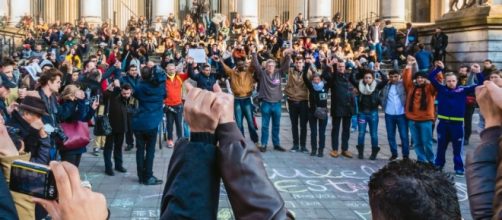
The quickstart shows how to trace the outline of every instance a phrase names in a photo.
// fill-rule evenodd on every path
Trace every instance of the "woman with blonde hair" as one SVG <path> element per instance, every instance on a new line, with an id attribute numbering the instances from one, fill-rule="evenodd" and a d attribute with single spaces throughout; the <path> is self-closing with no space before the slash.
<path id="1" fill-rule="evenodd" d="M 87 97 L 86 94 L 75 85 L 67 85 L 64 89 L 61 94 L 61 107 L 59 117 L 60 123 L 71 123 L 86 122 L 90 120 L 93 116 L 99 104 L 98 100 L 91 101 L 90 97 Z M 84 152 L 86 152 L 86 145 L 78 147 L 66 148 L 68 147 L 62 146 L 65 144 L 60 144 L 59 148 L 62 161 L 66 161 L 71 163 L 78 167 L 80 162 L 81 157 Z M 65 134 L 69 134 L 67 130 Z"/>

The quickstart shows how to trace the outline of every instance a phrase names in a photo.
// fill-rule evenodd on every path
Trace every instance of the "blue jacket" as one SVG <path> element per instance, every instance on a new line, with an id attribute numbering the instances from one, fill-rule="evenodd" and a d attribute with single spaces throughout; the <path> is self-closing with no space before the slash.
<path id="1" fill-rule="evenodd" d="M 197 87 L 205 90 L 212 91 L 213 91 L 213 87 L 216 82 L 217 84 L 217 81 L 220 76 L 219 74 L 214 74 L 212 73 L 208 76 L 205 75 L 201 73 L 195 73 L 193 67 L 190 65 L 188 65 L 188 72 L 191 79 L 197 82 Z"/>
<path id="2" fill-rule="evenodd" d="M 141 78 L 139 74 L 135 77 L 135 78 L 129 75 L 123 76 L 120 80 L 121 85 L 122 85 L 126 83 L 130 85 L 134 88 L 138 85 L 141 80 Z"/>
<path id="3" fill-rule="evenodd" d="M 425 50 L 421 50 L 415 54 L 415 57 L 420 70 L 426 69 L 428 70 L 432 66 L 433 58 L 434 60 L 432 53 L 424 49 Z"/>
<path id="4" fill-rule="evenodd" d="M 478 84 L 464 87 L 465 86 L 458 86 L 454 89 L 451 89 L 446 86 L 439 83 L 436 78 L 437 74 L 444 71 L 442 69 L 437 68 L 430 72 L 428 77 L 432 84 L 437 90 L 438 93 L 436 98 L 438 101 L 438 116 L 454 117 L 459 118 L 464 118 L 465 112 L 465 108 L 466 98 L 467 94 L 472 93 L 477 86 L 481 85 L 483 81 L 483 77 L 481 73 L 477 73 Z"/>
<path id="5" fill-rule="evenodd" d="M 159 124 L 163 117 L 163 101 L 166 96 L 166 90 L 164 84 L 166 80 L 166 74 L 164 70 L 158 66 L 155 66 L 154 69 L 153 78 L 150 80 L 146 80 L 140 81 L 134 89 L 133 96 L 137 99 L 139 104 L 138 110 L 139 111 L 132 116 L 132 130 L 136 132 L 141 131 L 147 131 L 156 130 Z"/>

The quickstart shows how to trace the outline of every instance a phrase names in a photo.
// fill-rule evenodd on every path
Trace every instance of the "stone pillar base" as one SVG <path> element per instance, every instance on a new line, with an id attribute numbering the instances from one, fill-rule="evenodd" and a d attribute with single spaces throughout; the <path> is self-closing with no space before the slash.
<path id="1" fill-rule="evenodd" d="M 450 69 L 455 70 L 460 66 L 465 64 L 468 65 L 475 63 L 481 63 L 486 59 L 492 60 L 497 67 L 502 67 L 502 44 L 500 43 L 502 40 L 502 5 L 484 5 L 460 10 L 455 12 L 451 12 L 444 15 L 436 21 L 436 24 L 428 26 L 420 27 L 420 41 L 428 45 L 435 28 L 438 27 L 442 29 L 444 33 L 448 35 L 449 39 L 449 43 L 447 49 L 446 64 Z"/>
<path id="2" fill-rule="evenodd" d="M 95 24 L 93 25 L 98 26 L 102 24 L 103 22 L 101 17 L 83 17 L 81 18 L 85 20 L 85 23 L 86 21 L 89 25 L 91 24 Z"/>

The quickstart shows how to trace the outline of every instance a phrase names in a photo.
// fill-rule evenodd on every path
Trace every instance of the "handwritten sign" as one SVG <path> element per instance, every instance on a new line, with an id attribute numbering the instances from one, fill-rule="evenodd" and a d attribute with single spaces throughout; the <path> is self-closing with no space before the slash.
<path id="1" fill-rule="evenodd" d="M 206 63 L 206 61 L 207 57 L 204 49 L 189 49 L 188 52 L 188 56 L 193 58 L 195 63 Z"/>

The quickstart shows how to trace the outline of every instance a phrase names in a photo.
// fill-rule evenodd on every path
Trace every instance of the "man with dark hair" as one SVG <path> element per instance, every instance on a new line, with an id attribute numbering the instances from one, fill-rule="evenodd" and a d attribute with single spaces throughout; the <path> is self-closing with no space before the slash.
<path id="1" fill-rule="evenodd" d="M 447 175 L 437 170 L 431 165 L 413 161 L 414 160 L 402 160 L 391 162 L 383 168 L 373 174 L 370 178 L 368 195 L 373 220 L 420 220 L 424 219 L 447 220 L 458 220 L 462 219 L 455 186 L 453 179 Z"/>
<path id="2" fill-rule="evenodd" d="M 369 27 L 367 36 L 370 49 L 375 50 L 377 55 L 377 61 L 381 63 L 382 57 L 382 41 L 383 43 L 382 34 L 381 21 L 380 19 L 376 19 L 374 23 L 374 24 Z"/>
<path id="3" fill-rule="evenodd" d="M 212 91 L 214 85 L 220 77 L 219 74 L 211 73 L 211 66 L 207 64 L 205 64 L 201 65 L 201 68 L 199 73 L 198 74 L 194 68 L 195 68 L 197 64 L 195 63 L 193 58 L 189 57 L 188 59 L 187 57 L 187 62 L 188 72 L 191 79 L 197 82 L 197 87 L 203 89 L 210 91 Z"/>
<path id="4" fill-rule="evenodd" d="M 429 72 L 429 71 L 433 65 L 434 58 L 432 53 L 429 51 L 425 49 L 425 45 L 421 43 L 419 45 L 418 43 L 419 50 L 415 55 L 416 60 L 420 71 L 425 72 Z"/>
<path id="5" fill-rule="evenodd" d="M 412 23 L 407 23 L 406 26 L 406 36 L 404 40 L 405 42 L 405 50 L 407 55 L 413 55 L 414 53 L 416 44 L 419 42 L 418 39 L 418 31 L 414 28 L 412 27 Z"/>
<path id="6" fill-rule="evenodd" d="M 396 127 L 398 130 L 402 146 L 402 153 L 403 159 L 409 159 L 409 143 L 407 119 L 406 119 L 404 106 L 406 102 L 406 93 L 404 85 L 399 72 L 395 70 L 391 70 L 389 73 L 389 82 L 382 90 L 380 98 L 380 102 L 385 114 L 385 120 L 387 135 L 387 137 L 392 154 L 389 160 L 395 160 L 398 156 L 396 138 Z"/>
<path id="7" fill-rule="evenodd" d="M 448 45 L 448 36 L 443 32 L 441 28 L 437 27 L 435 30 L 435 34 L 431 37 L 431 41 L 430 43 L 434 56 L 434 60 L 439 60 L 443 62 L 445 62 L 446 54 L 446 49 Z"/>
<path id="8" fill-rule="evenodd" d="M 107 104 L 106 108 L 109 116 L 110 124 L 112 128 L 112 133 L 106 137 L 106 140 L 104 150 L 105 173 L 113 177 L 114 173 L 112 167 L 111 155 L 113 150 L 113 156 L 115 164 L 115 170 L 123 173 L 127 171 L 123 166 L 122 161 L 122 146 L 124 138 L 124 134 L 132 129 L 129 115 L 137 106 L 130 106 L 130 100 L 133 91 L 131 85 L 127 84 L 120 85 L 119 81 L 115 80 L 112 87 L 103 93 Z"/>
<path id="9" fill-rule="evenodd" d="M 126 76 L 122 77 L 120 81 L 121 85 L 128 84 L 133 88 L 137 86 L 141 79 L 141 77 L 139 74 L 138 68 L 134 65 L 130 65 L 128 70 Z M 134 145 L 134 136 L 131 128 L 126 133 L 125 137 L 127 146 L 125 150 L 125 151 L 129 151 L 133 149 Z M 133 97 L 129 98 L 130 104 L 136 103 L 138 101 Z M 129 112 L 128 116 L 129 123 L 131 121 L 132 115 Z"/>
<path id="10" fill-rule="evenodd" d="M 139 182 L 148 185 L 157 185 L 162 183 L 162 181 L 153 176 L 153 162 L 155 154 L 155 146 L 157 138 L 158 127 L 163 115 L 162 107 L 164 98 L 166 97 L 166 90 L 164 84 L 166 77 L 166 73 L 161 67 L 157 66 L 152 67 L 144 66 L 141 70 L 143 80 L 138 83 L 134 90 L 135 91 L 133 95 L 138 101 L 138 109 L 132 118 L 133 130 L 135 134 L 137 150 L 136 154 L 137 172 L 139 178 Z"/>

